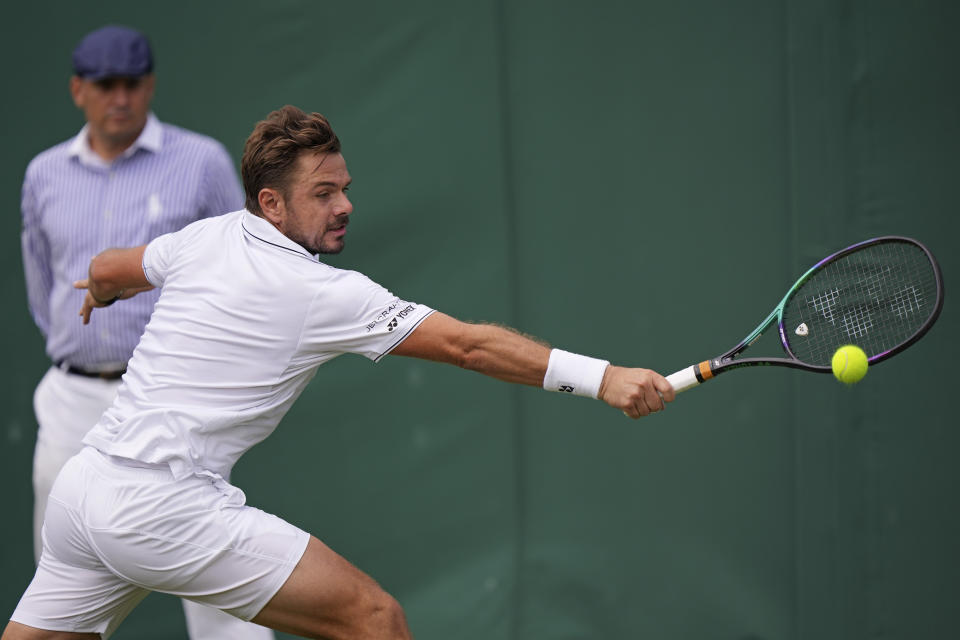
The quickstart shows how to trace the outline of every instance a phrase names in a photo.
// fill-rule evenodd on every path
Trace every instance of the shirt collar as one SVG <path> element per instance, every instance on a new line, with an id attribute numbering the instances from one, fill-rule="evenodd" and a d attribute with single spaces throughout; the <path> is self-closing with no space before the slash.
<path id="1" fill-rule="evenodd" d="M 161 151 L 163 133 L 161 123 L 151 111 L 148 115 L 146 124 L 140 134 L 130 147 L 123 152 L 119 157 L 126 158 L 132 156 L 139 148 L 154 153 Z M 94 152 L 89 143 L 89 124 L 86 124 L 70 143 L 68 150 L 70 157 L 76 157 L 84 166 L 107 167 L 112 163 L 106 161 Z"/>
<path id="2" fill-rule="evenodd" d="M 241 221 L 242 227 L 247 234 L 266 244 L 272 245 L 281 249 L 299 254 L 315 262 L 319 262 L 319 255 L 314 255 L 300 245 L 284 235 L 265 218 L 253 214 L 248 210 L 244 209 Z"/>

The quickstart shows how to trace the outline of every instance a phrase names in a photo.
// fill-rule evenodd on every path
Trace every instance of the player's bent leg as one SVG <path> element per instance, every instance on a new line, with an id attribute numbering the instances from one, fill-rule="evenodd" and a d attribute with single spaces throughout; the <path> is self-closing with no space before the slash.
<path id="1" fill-rule="evenodd" d="M 10 621 L 4 631 L 1 640 L 100 640 L 101 635 L 97 633 L 80 633 L 57 631 L 49 631 L 28 626 L 14 621 Z"/>
<path id="2" fill-rule="evenodd" d="M 286 582 L 255 618 L 253 622 L 282 631 L 310 638 L 365 640 L 408 640 L 412 638 L 402 609 L 395 599 L 387 593 L 372 579 L 317 539 L 311 536 L 305 552 Z"/>

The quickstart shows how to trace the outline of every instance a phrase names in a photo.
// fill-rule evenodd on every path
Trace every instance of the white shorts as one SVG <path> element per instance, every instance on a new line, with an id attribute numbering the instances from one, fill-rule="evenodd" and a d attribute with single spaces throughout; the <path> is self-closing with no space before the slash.
<path id="1" fill-rule="evenodd" d="M 49 630 L 110 634 L 149 591 L 164 592 L 216 607 L 246 621 L 256 616 L 286 581 L 305 551 L 309 538 L 307 533 L 273 515 L 245 505 L 245 497 L 239 489 L 217 477 L 193 476 L 176 481 L 167 468 L 135 466 L 87 447 L 65 465 L 51 492 L 43 530 L 43 552 L 34 578 L 10 619 L 26 625 Z"/>

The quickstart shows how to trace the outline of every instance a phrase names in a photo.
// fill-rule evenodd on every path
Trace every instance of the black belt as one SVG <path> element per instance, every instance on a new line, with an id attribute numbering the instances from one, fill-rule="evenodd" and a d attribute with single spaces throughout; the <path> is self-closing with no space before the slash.
<path id="1" fill-rule="evenodd" d="M 81 376 L 106 380 L 117 380 L 121 378 L 126 371 L 126 369 L 103 371 L 90 371 L 70 365 L 64 362 L 60 362 L 55 365 L 60 369 L 68 373 Z"/>

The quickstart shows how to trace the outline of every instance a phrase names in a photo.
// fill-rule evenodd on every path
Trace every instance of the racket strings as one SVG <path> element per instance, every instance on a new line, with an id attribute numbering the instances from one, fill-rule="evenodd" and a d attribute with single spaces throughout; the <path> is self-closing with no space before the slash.
<path id="1" fill-rule="evenodd" d="M 872 358 L 890 351 L 911 339 L 935 312 L 938 298 L 935 269 L 928 256 L 920 247 L 906 241 L 887 241 L 863 247 L 834 259 L 828 259 L 797 286 L 785 302 L 783 318 L 783 335 L 791 352 L 801 361 L 819 366 L 829 366 L 834 350 L 845 344 L 857 344 Z"/>

